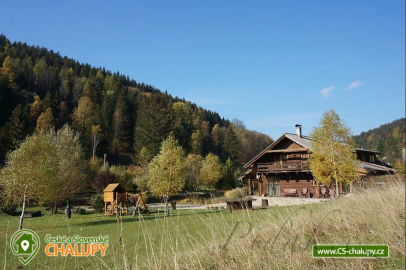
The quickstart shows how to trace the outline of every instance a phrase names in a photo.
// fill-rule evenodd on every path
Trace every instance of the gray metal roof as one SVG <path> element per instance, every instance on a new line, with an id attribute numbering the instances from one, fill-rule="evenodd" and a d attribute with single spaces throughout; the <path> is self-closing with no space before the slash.
<path id="1" fill-rule="evenodd" d="M 358 167 L 362 168 L 369 171 L 380 171 L 389 172 L 393 172 L 396 171 L 392 168 L 376 164 L 372 163 L 364 162 L 360 162 L 358 165 Z"/>
<path id="2" fill-rule="evenodd" d="M 296 134 L 288 133 L 283 134 L 288 138 L 300 145 L 306 148 L 311 150 L 312 148 L 312 141 L 313 141 L 310 137 L 306 136 L 299 136 Z"/>

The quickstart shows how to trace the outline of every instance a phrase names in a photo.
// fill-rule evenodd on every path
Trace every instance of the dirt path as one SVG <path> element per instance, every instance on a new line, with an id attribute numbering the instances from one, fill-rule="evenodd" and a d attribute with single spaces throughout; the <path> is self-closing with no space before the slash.
<path id="1" fill-rule="evenodd" d="M 268 206 L 283 206 L 298 205 L 316 203 L 324 202 L 330 199 L 314 198 L 308 198 L 286 197 L 270 197 L 250 196 L 256 199 L 253 203 L 253 207 L 256 208 L 261 207 L 261 199 L 268 199 Z M 177 204 L 177 209 L 184 210 L 202 210 L 211 208 L 226 209 L 226 203 L 214 203 L 216 204 L 199 205 L 181 204 Z M 165 209 L 165 203 L 153 203 L 147 205 L 151 209 Z"/>

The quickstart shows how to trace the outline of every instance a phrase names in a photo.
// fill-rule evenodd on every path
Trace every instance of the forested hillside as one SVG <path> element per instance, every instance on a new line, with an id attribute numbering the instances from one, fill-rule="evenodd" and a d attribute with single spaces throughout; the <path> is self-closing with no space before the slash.
<path id="1" fill-rule="evenodd" d="M 141 149 L 151 157 L 159 151 L 161 142 L 172 133 L 186 153 L 192 153 L 204 156 L 211 152 L 219 156 L 223 163 L 229 156 L 235 165 L 239 166 L 270 143 L 271 139 L 266 135 L 246 130 L 239 121 L 230 122 L 214 112 L 206 110 L 180 98 L 174 97 L 167 93 L 118 73 L 113 73 L 102 68 L 95 68 L 66 57 L 45 48 L 35 47 L 20 42 L 12 43 L 4 36 L 0 37 L 0 159 L 4 159 L 7 152 L 14 150 L 25 137 L 36 131 L 44 130 L 54 127 L 58 129 L 67 123 L 81 133 L 81 143 L 88 159 L 92 154 L 92 145 L 96 137 L 99 142 L 96 149 L 96 156 L 102 157 L 106 152 L 113 163 L 123 157 L 137 164 Z"/>
<path id="2" fill-rule="evenodd" d="M 381 156 L 386 157 L 385 161 L 389 163 L 393 164 L 401 159 L 402 155 L 402 150 L 405 146 L 405 117 L 386 124 L 382 125 L 377 128 L 365 132 L 353 137 L 358 147 L 375 150 L 380 152 Z"/>

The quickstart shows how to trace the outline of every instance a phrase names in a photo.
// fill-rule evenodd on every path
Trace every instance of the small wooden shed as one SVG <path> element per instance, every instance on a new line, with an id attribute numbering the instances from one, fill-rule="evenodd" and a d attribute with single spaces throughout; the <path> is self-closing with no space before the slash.
<path id="1" fill-rule="evenodd" d="M 126 203 L 127 201 L 127 194 L 124 188 L 123 189 L 119 183 L 112 183 L 107 186 L 104 190 L 105 214 L 105 215 L 116 214 L 117 212 L 118 207 L 120 203 Z"/>

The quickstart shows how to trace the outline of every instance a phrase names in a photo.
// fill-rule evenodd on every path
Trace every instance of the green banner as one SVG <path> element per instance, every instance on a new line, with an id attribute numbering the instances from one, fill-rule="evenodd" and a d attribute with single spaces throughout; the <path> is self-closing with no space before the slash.
<path id="1" fill-rule="evenodd" d="M 385 258 L 389 257 L 389 245 L 314 245 L 312 251 L 314 258 Z"/>

